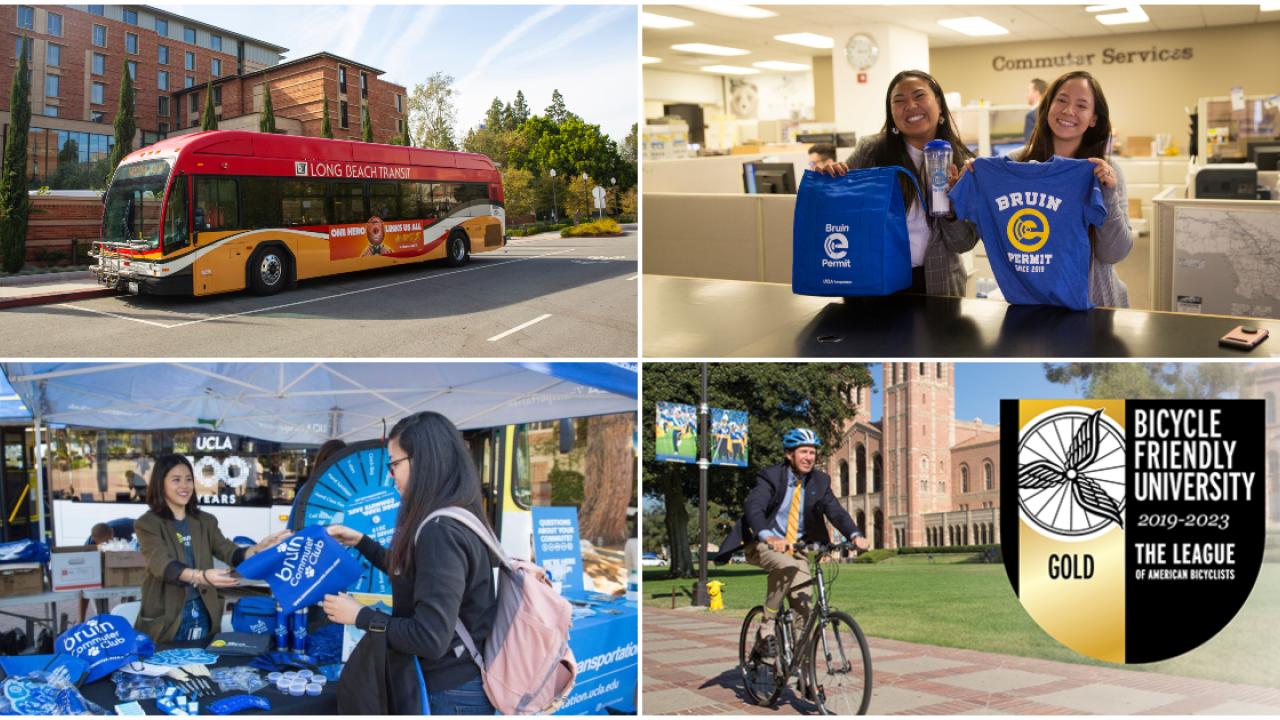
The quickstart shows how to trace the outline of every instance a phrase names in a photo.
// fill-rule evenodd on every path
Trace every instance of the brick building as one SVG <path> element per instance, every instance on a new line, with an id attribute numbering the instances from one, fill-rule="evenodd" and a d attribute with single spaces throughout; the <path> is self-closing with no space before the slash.
<path id="1" fill-rule="evenodd" d="M 150 6 L 138 5 L 0 5 L 0 18 L 7 62 L 0 62 L 0 122 L 8 129 L 9 94 L 21 39 L 25 34 L 31 78 L 32 123 L 29 168 L 33 185 L 44 184 L 72 149 L 79 163 L 86 166 L 108 157 L 113 141 L 113 128 L 121 81 L 127 62 L 135 87 L 136 148 L 198 125 L 205 84 L 213 79 L 216 98 L 228 94 L 220 113 L 227 129 L 256 128 L 262 82 L 270 82 L 278 130 L 294 134 L 319 135 L 322 85 L 328 86 L 334 137 L 360 137 L 360 101 L 367 98 L 374 121 L 374 140 L 385 142 L 401 134 L 405 120 L 405 88 L 380 80 L 381 71 L 324 53 L 282 63 L 285 48 Z M 349 101 L 349 130 L 339 125 L 342 106 Z M 343 76 L 350 74 L 353 87 L 344 93 Z M 192 98 L 201 103 L 192 114 Z"/>
<path id="2" fill-rule="evenodd" d="M 999 437 L 998 426 L 955 419 L 954 363 L 884 363 L 882 380 L 884 412 L 880 421 L 870 421 L 870 389 L 862 388 L 850 399 L 857 411 L 843 432 L 841 445 L 827 461 L 836 496 L 878 548 L 956 545 L 999 542 Z"/>

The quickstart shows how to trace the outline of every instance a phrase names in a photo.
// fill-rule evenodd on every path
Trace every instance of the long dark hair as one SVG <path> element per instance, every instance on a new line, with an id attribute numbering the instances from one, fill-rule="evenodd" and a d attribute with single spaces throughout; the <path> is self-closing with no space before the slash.
<path id="1" fill-rule="evenodd" d="M 1081 77 L 1087 81 L 1094 96 L 1095 125 L 1086 129 L 1074 157 L 1078 159 L 1091 158 L 1106 158 L 1107 146 L 1111 133 L 1108 104 L 1098 81 L 1088 71 L 1072 71 L 1059 76 L 1044 94 L 1038 107 L 1035 128 L 1025 147 L 1021 150 L 1018 159 L 1022 161 L 1048 161 L 1054 154 L 1054 136 L 1049 126 L 1048 115 L 1054 99 L 1064 83 Z"/>
<path id="2" fill-rule="evenodd" d="M 156 457 L 151 473 L 146 492 L 146 501 L 151 511 L 167 519 L 175 518 L 165 498 L 164 487 L 164 480 L 169 471 L 180 465 L 184 465 L 192 472 L 193 480 L 195 476 L 194 468 L 186 457 L 178 454 L 167 454 Z M 186 515 L 196 515 L 200 512 L 197 501 L 197 495 L 194 490 L 186 506 Z"/>
<path id="3" fill-rule="evenodd" d="M 873 147 L 871 158 L 874 166 L 880 167 L 897 165 L 906 168 L 915 176 L 918 183 L 923 187 L 924 180 L 919 169 L 911 159 L 904 136 L 892 131 L 896 129 L 892 112 L 892 97 L 894 89 L 900 82 L 908 78 L 923 80 L 930 87 L 940 108 L 939 123 L 935 136 L 950 143 L 953 151 L 953 165 L 962 166 L 966 160 L 975 156 L 960 139 L 940 85 L 930 74 L 917 70 L 906 70 L 895 75 L 888 86 L 885 98 L 885 121 L 878 140 Z M 916 198 L 915 189 L 907 179 L 898 177 L 908 211 Z"/>
<path id="4" fill-rule="evenodd" d="M 471 512 L 487 526 L 483 505 L 483 492 L 473 461 L 458 429 L 449 419 L 439 413 L 427 411 L 409 416 L 399 421 L 391 430 L 388 440 L 395 440 L 410 459 L 410 476 L 399 509 L 388 563 L 393 572 L 412 573 L 416 532 L 421 523 L 434 511 L 451 506 L 461 507 Z"/>

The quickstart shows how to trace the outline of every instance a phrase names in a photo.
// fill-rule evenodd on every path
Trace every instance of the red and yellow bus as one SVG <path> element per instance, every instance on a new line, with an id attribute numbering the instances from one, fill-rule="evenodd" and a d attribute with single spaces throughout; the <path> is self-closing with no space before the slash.
<path id="1" fill-rule="evenodd" d="M 127 155 L 116 171 L 106 195 L 95 271 L 100 283 L 133 293 L 205 295 L 246 289 L 270 295 L 299 280 L 387 266 L 436 260 L 462 266 L 473 253 L 497 250 L 505 245 L 504 196 L 500 176 L 490 159 L 482 155 L 357 142 L 239 131 L 205 131 L 166 140 Z"/>

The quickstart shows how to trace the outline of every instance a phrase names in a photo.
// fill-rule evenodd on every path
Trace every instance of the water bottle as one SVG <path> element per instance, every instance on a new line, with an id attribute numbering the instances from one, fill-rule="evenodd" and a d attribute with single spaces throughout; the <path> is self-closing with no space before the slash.
<path id="1" fill-rule="evenodd" d="M 292 644 L 292 648 L 295 653 L 301 654 L 306 652 L 307 625 L 308 623 L 308 608 L 302 608 L 293 613 Z"/>
<path id="2" fill-rule="evenodd" d="M 934 140 L 926 144 L 924 149 L 926 174 L 930 197 L 929 207 L 931 216 L 947 216 L 951 211 L 949 198 L 947 194 L 947 175 L 952 159 L 952 148 L 949 142 L 944 140 Z"/>
<path id="3" fill-rule="evenodd" d="M 286 652 L 289 648 L 290 616 L 282 607 L 281 605 L 277 603 L 276 625 L 275 630 L 276 650 L 280 652 Z"/>

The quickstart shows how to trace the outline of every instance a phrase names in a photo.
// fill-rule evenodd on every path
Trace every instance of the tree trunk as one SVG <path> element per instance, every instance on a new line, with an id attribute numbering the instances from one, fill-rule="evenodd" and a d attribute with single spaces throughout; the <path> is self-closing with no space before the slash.
<path id="1" fill-rule="evenodd" d="M 685 498 L 679 476 L 669 475 L 661 481 L 666 512 L 665 519 L 670 545 L 670 554 L 669 577 L 676 578 L 688 578 L 695 576 L 688 532 L 689 519 L 685 504 Z"/>
<path id="2" fill-rule="evenodd" d="M 584 473 L 587 483 L 580 512 L 581 535 L 597 545 L 620 546 L 628 539 L 627 512 L 634 489 L 636 465 L 631 442 L 634 426 L 634 416 L 630 414 L 617 414 L 587 418 L 587 445 L 584 461 Z"/>

